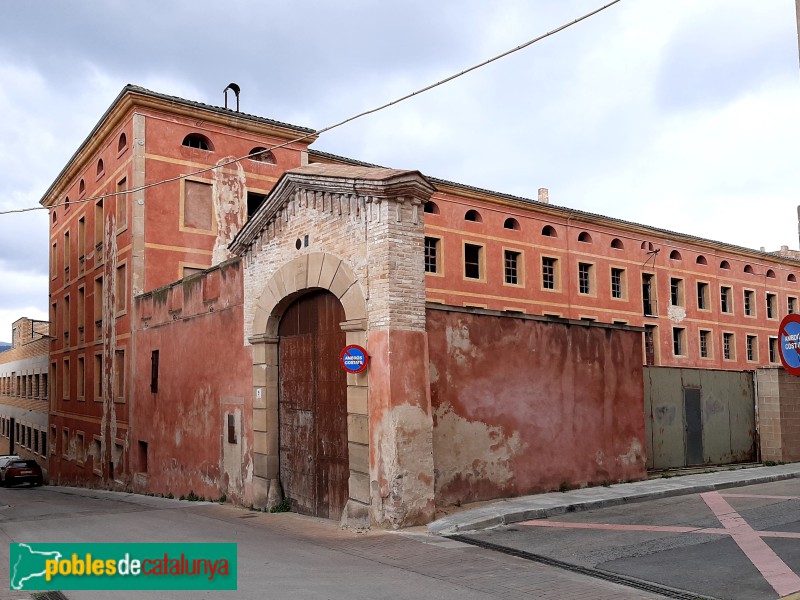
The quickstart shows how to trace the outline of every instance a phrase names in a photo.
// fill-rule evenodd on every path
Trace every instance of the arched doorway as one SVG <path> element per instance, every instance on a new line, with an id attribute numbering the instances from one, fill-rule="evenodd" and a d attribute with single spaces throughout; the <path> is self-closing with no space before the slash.
<path id="1" fill-rule="evenodd" d="M 294 511 L 324 518 L 339 519 L 348 500 L 349 467 L 347 425 L 347 375 L 339 365 L 339 355 L 346 342 L 346 336 L 340 325 L 346 319 L 344 309 L 338 298 L 328 290 L 319 290 L 301 296 L 285 310 L 278 327 L 279 403 L 279 454 L 280 476 L 284 496 L 289 499 Z"/>

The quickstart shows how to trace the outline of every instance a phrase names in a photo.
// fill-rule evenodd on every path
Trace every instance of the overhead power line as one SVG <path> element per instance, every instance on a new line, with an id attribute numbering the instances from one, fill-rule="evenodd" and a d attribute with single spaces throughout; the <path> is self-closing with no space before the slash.
<path id="1" fill-rule="evenodd" d="M 0 211 L 0 215 L 27 212 L 37 210 L 47 210 L 53 207 L 85 203 L 120 195 L 130 194 L 168 183 L 195 176 L 234 164 L 246 159 L 256 157 L 271 150 L 283 148 L 330 131 L 360 118 L 383 110 L 447 83 L 517 52 L 558 33 L 597 14 L 622 1 L 614 0 L 582 16 L 515 47 L 422 88 L 379 106 L 361 112 L 333 124 L 296 138 L 247 155 L 236 158 L 182 175 L 154 182 L 122 191 L 113 192 L 73 201 L 56 203 L 47 207 L 38 206 Z"/>

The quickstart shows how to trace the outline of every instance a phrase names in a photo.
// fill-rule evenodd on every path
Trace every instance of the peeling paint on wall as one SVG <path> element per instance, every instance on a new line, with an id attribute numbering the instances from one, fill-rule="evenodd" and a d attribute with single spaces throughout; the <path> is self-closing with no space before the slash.
<path id="1" fill-rule="evenodd" d="M 223 168 L 213 170 L 213 180 L 212 195 L 217 225 L 217 237 L 213 248 L 212 265 L 218 264 L 231 257 L 227 247 L 245 222 L 247 217 L 246 186 L 244 169 L 240 163 L 236 162 Z M 231 156 L 221 159 L 217 165 L 229 162 L 236 157 Z M 236 173 L 229 172 L 232 169 L 236 169 Z"/>
<path id="2" fill-rule="evenodd" d="M 685 307 L 680 306 L 676 306 L 670 305 L 668 308 L 668 317 L 672 323 L 680 323 L 684 321 L 686 317 L 686 311 Z"/>
<path id="3" fill-rule="evenodd" d="M 405 404 L 386 412 L 378 426 L 373 428 L 373 448 L 379 449 L 374 453 L 381 459 L 376 469 L 379 481 L 373 481 L 372 500 L 377 523 L 388 525 L 396 529 L 420 522 L 420 514 L 432 513 L 432 500 L 427 500 L 430 483 L 429 473 L 419 471 L 419 465 L 429 463 L 433 451 L 430 433 L 430 416 L 419 407 Z"/>
<path id="4" fill-rule="evenodd" d="M 510 485 L 514 476 L 511 461 L 525 450 L 527 445 L 522 442 L 519 432 L 508 433 L 502 426 L 492 425 L 479 421 L 470 421 L 455 413 L 451 404 L 445 403 L 435 409 L 434 415 L 436 426 L 434 432 L 434 443 L 436 454 L 436 490 L 445 489 L 455 481 L 473 488 L 479 487 L 486 482 L 501 487 Z"/>
<path id="5" fill-rule="evenodd" d="M 117 422 L 114 398 L 116 388 L 115 371 L 116 339 L 117 273 L 118 253 L 115 215 L 109 211 L 105 223 L 103 248 L 104 254 L 104 278 L 102 306 L 103 324 L 103 362 L 102 385 L 103 411 L 100 430 L 101 443 L 100 466 L 104 477 L 111 477 L 108 468 L 111 458 L 111 446 L 117 435 Z M 114 472 L 115 477 L 121 474 Z"/>

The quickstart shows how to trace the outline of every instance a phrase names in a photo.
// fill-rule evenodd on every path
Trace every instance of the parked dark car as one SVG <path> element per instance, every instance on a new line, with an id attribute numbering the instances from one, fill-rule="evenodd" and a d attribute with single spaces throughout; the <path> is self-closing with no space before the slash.
<path id="1" fill-rule="evenodd" d="M 4 466 L 0 472 L 0 483 L 4 486 L 10 486 L 28 482 L 33 486 L 40 486 L 43 482 L 43 475 L 40 466 L 33 460 L 27 460 L 21 459 L 11 461 Z"/>

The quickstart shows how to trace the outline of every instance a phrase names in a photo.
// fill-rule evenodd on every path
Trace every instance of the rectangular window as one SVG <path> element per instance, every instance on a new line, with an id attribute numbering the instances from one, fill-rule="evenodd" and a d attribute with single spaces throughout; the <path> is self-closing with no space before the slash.
<path id="1" fill-rule="evenodd" d="M 670 295 L 671 305 L 676 306 L 683 306 L 683 280 L 678 278 L 670 278 Z"/>
<path id="2" fill-rule="evenodd" d="M 766 293 L 766 299 L 767 319 L 773 319 L 777 318 L 777 296 L 772 293 Z"/>
<path id="3" fill-rule="evenodd" d="M 70 269 L 71 263 L 71 256 L 70 235 L 68 230 L 64 234 L 64 263 L 65 279 L 69 280 Z"/>
<path id="4" fill-rule="evenodd" d="M 233 414 L 227 414 L 227 431 L 228 443 L 237 443 L 235 424 L 235 419 Z"/>
<path id="5" fill-rule="evenodd" d="M 51 278 L 56 278 L 58 270 L 57 269 L 58 264 L 57 243 L 53 243 L 51 248 L 50 265 L 50 272 Z"/>
<path id="6" fill-rule="evenodd" d="M 748 335 L 746 337 L 746 341 L 747 361 L 757 361 L 757 340 L 756 336 Z"/>
<path id="7" fill-rule="evenodd" d="M 699 334 L 700 350 L 700 356 L 703 358 L 709 358 L 710 356 L 709 339 L 710 341 L 710 331 L 706 330 L 700 330 Z"/>
<path id="8" fill-rule="evenodd" d="M 728 313 L 732 312 L 731 299 L 731 288 L 723 285 L 720 289 L 721 307 L 721 312 Z"/>
<path id="9" fill-rule="evenodd" d="M 44 373 L 39 377 L 41 377 L 40 392 L 40 398 L 44 400 L 48 400 L 48 393 L 49 389 L 48 384 L 48 374 Z"/>
<path id="10" fill-rule="evenodd" d="M 643 311 L 645 316 L 656 316 L 656 304 L 653 286 L 653 275 L 644 273 L 642 275 L 642 289 Z"/>
<path id="11" fill-rule="evenodd" d="M 69 433 L 67 428 L 62 428 L 62 458 L 68 458 L 69 437 Z"/>
<path id="12" fill-rule="evenodd" d="M 63 394 L 63 398 L 66 400 L 70 400 L 70 363 L 69 359 L 63 359 L 63 371 L 62 375 L 63 381 L 63 386 L 62 390 Z"/>
<path id="13" fill-rule="evenodd" d="M 40 437 L 41 455 L 46 457 L 47 453 L 47 432 L 45 431 L 41 431 L 40 433 Z"/>
<path id="14" fill-rule="evenodd" d="M 93 298 L 93 317 L 96 325 L 101 325 L 103 318 L 103 297 L 104 289 L 102 277 L 95 278 Z"/>
<path id="15" fill-rule="evenodd" d="M 791 296 L 787 298 L 787 314 L 795 314 L 797 310 L 797 298 Z"/>
<path id="16" fill-rule="evenodd" d="M 69 339 L 71 327 L 70 316 L 70 299 L 69 295 L 64 296 L 63 309 L 63 330 L 64 342 L 65 346 L 69 346 Z"/>
<path id="17" fill-rule="evenodd" d="M 697 282 L 697 305 L 699 310 L 708 310 L 708 284 L 703 282 Z"/>
<path id="18" fill-rule="evenodd" d="M 518 268 L 520 253 L 515 251 L 505 250 L 504 253 L 504 271 L 505 283 L 515 285 L 519 284 Z"/>
<path id="19" fill-rule="evenodd" d="M 84 357 L 79 357 L 77 365 L 77 392 L 78 400 L 83 401 L 85 398 L 85 362 Z"/>
<path id="20" fill-rule="evenodd" d="M 85 217 L 81 217 L 78 222 L 78 254 L 80 259 L 84 258 L 86 251 L 85 244 L 86 246 L 85 229 Z"/>
<path id="21" fill-rule="evenodd" d="M 579 293 L 584 294 L 589 294 L 591 290 L 591 269 L 592 265 L 587 263 L 579 263 L 578 265 Z"/>
<path id="22" fill-rule="evenodd" d="M 159 350 L 153 350 L 151 353 L 151 386 L 150 384 L 151 393 L 158 393 L 159 360 Z"/>
<path id="23" fill-rule="evenodd" d="M 619 299 L 623 298 L 624 270 L 617 268 L 611 268 L 611 294 L 612 298 Z"/>
<path id="24" fill-rule="evenodd" d="M 94 357 L 94 367 L 93 371 L 94 387 L 94 397 L 95 401 L 103 401 L 103 365 L 102 354 L 96 354 Z"/>
<path id="25" fill-rule="evenodd" d="M 102 445 L 101 440 L 96 437 L 93 440 L 93 472 L 98 475 L 102 476 Z"/>
<path id="26" fill-rule="evenodd" d="M 745 290 L 743 300 L 744 298 L 744 305 L 743 309 L 746 316 L 754 316 L 753 307 L 754 309 L 753 296 L 753 291 L 749 290 Z"/>
<path id="27" fill-rule="evenodd" d="M 115 300 L 117 313 L 123 312 L 126 310 L 127 302 L 126 294 L 127 290 L 126 269 L 126 265 L 122 265 L 117 268 L 116 279 Z"/>
<path id="28" fill-rule="evenodd" d="M 148 473 L 148 443 L 139 439 L 138 444 L 138 453 L 139 471 L 143 473 Z"/>
<path id="29" fill-rule="evenodd" d="M 548 257 L 542 257 L 542 285 L 543 289 L 555 289 L 556 275 L 556 259 Z"/>
<path id="30" fill-rule="evenodd" d="M 103 200 L 99 200 L 95 205 L 94 218 L 94 222 L 95 234 L 94 239 L 96 248 L 98 249 L 102 248 L 104 236 L 104 211 Z"/>
<path id="31" fill-rule="evenodd" d="M 481 262 L 482 246 L 470 244 L 464 244 L 464 277 L 472 279 L 481 279 Z"/>
<path id="32" fill-rule="evenodd" d="M 127 178 L 123 178 L 117 182 L 116 213 L 117 229 L 124 229 L 127 225 Z"/>
<path id="33" fill-rule="evenodd" d="M 254 192 L 248 191 L 247 194 L 247 213 L 248 219 L 253 216 L 253 215 L 261 205 L 266 198 L 266 195 Z"/>
<path id="34" fill-rule="evenodd" d="M 432 273 L 438 273 L 439 244 L 440 240 L 437 238 L 425 237 L 424 242 L 424 250 L 425 272 Z"/>
<path id="35" fill-rule="evenodd" d="M 723 358 L 726 360 L 733 360 L 734 356 L 734 339 L 732 333 L 723 333 Z"/>
<path id="36" fill-rule="evenodd" d="M 116 350 L 114 356 L 114 399 L 120 402 L 124 401 L 125 389 L 125 379 L 126 375 L 125 362 L 125 354 L 124 350 Z"/>
<path id="37" fill-rule="evenodd" d="M 50 369 L 50 384 L 52 387 L 51 391 L 50 389 L 51 407 L 55 406 L 58 395 L 58 391 L 56 382 L 57 380 L 57 363 L 52 361 Z"/>
<path id="38" fill-rule="evenodd" d="M 184 187 L 183 223 L 186 228 L 198 229 L 208 231 L 212 230 L 213 219 L 212 212 L 213 208 L 212 197 L 212 185 L 196 181 L 184 180 Z"/>
<path id="39" fill-rule="evenodd" d="M 685 350 L 684 346 L 685 346 L 684 342 L 685 328 L 673 328 L 673 350 L 675 356 L 680 356 L 684 354 Z"/>
<path id="40" fill-rule="evenodd" d="M 76 432 L 76 462 L 79 464 L 83 464 L 84 460 L 84 445 L 85 441 L 83 432 Z"/>
<path id="41" fill-rule="evenodd" d="M 769 337 L 769 363 L 775 363 L 779 362 L 778 353 L 778 339 L 774 337 Z"/>

